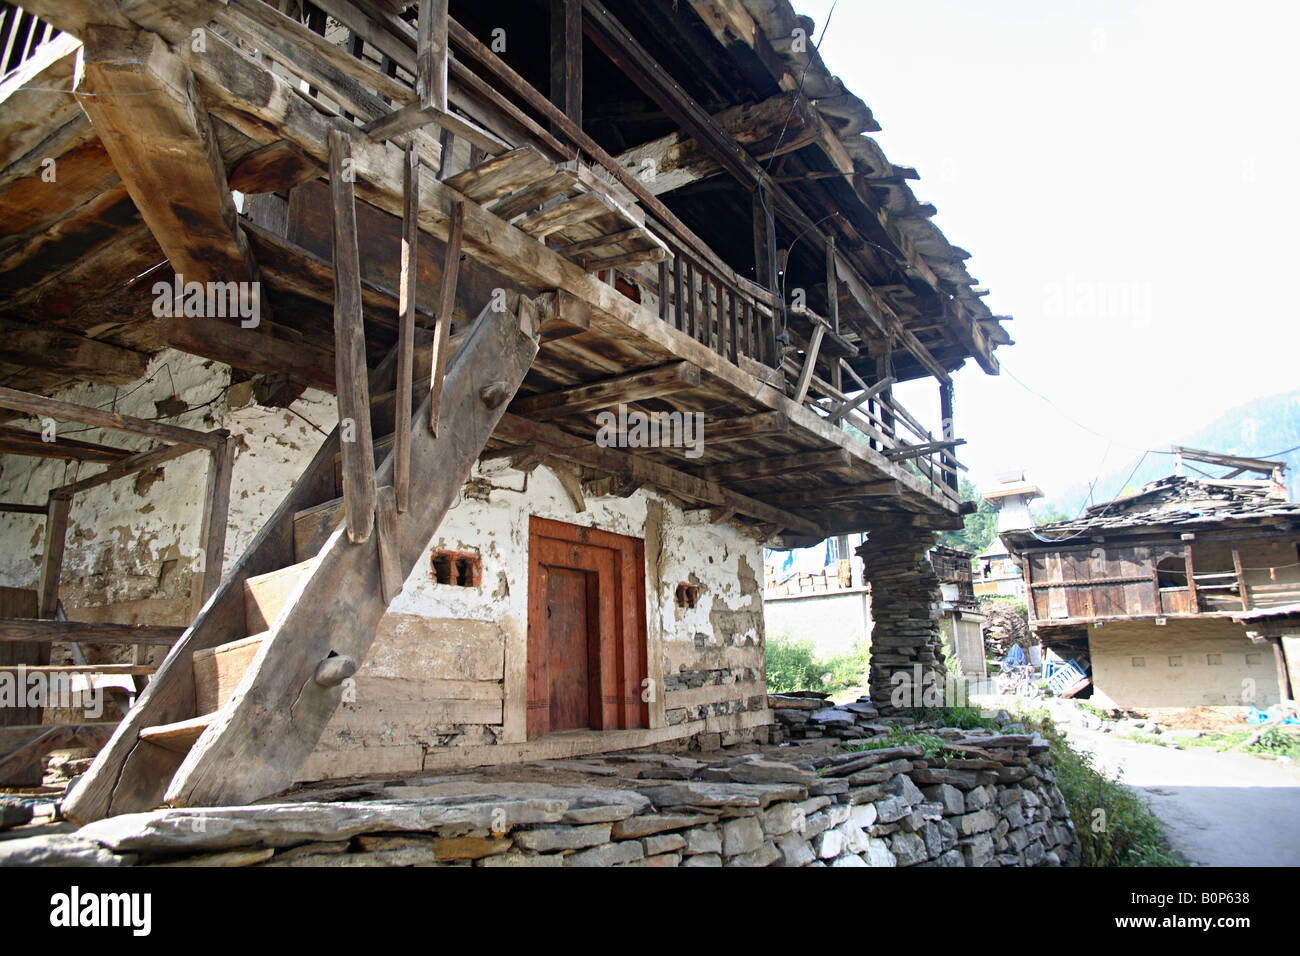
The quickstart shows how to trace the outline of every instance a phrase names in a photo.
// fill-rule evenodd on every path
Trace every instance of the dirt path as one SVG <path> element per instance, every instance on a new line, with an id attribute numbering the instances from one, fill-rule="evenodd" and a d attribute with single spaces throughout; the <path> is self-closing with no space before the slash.
<path id="1" fill-rule="evenodd" d="M 1063 727 L 1073 744 L 1096 755 L 1098 765 L 1111 774 L 1122 771 L 1122 781 L 1147 796 L 1155 813 L 1165 823 L 1173 844 L 1195 866 L 1300 866 L 1300 768 L 1250 756 L 1189 749 L 1181 750 L 1130 741 L 1071 726 Z"/>

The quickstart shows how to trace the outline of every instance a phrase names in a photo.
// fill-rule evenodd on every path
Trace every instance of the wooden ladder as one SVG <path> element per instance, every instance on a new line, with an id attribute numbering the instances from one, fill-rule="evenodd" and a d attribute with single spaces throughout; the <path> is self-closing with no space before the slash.
<path id="1" fill-rule="evenodd" d="M 330 435 L 294 487 L 168 655 L 156 675 L 64 803 L 63 813 L 78 822 L 158 807 L 245 804 L 291 787 L 341 700 L 344 683 L 364 660 L 383 614 L 459 494 L 477 458 L 519 386 L 538 349 L 538 309 L 529 299 L 511 294 L 503 311 L 488 305 L 460 341 L 441 381 L 441 426 L 435 436 L 429 426 L 431 394 L 427 384 L 413 396 L 419 406 L 410 419 L 409 508 L 399 513 L 394 504 L 393 432 L 397 422 L 397 350 L 370 375 L 371 426 L 375 439 L 377 500 L 374 533 L 353 544 L 344 525 L 339 428 Z M 428 382 L 432 358 L 429 347 L 418 349 L 414 380 Z"/>

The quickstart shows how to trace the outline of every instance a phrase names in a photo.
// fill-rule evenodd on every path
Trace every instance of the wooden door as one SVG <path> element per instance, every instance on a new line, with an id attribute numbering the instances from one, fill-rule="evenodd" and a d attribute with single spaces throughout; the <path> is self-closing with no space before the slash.
<path id="1" fill-rule="evenodd" d="M 548 721 L 551 731 L 591 727 L 593 672 L 598 670 L 599 635 L 596 606 L 598 583 L 594 574 L 579 569 L 547 567 L 545 625 L 547 649 L 547 670 L 546 685 L 549 695 Z"/>
<path id="2" fill-rule="evenodd" d="M 644 547 L 635 539 L 534 517 L 530 518 L 530 565 L 527 655 L 527 736 L 531 739 L 559 730 L 588 727 L 594 730 L 628 729 L 648 726 L 648 704 L 640 698 L 646 673 Z"/>

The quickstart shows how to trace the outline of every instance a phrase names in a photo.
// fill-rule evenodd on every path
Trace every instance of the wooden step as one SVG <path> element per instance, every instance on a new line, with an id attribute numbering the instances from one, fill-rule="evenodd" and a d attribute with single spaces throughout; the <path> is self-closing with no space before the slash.
<path id="1" fill-rule="evenodd" d="M 293 520 L 293 533 L 295 557 L 300 562 L 309 560 L 316 555 L 343 518 L 343 500 L 342 496 L 296 513 Z"/>
<path id="2" fill-rule="evenodd" d="M 194 743 L 215 717 L 216 713 L 207 713 L 201 716 L 163 725 L 145 728 L 139 732 L 140 739 L 176 753 L 185 754 L 190 750 Z"/>
<path id="3" fill-rule="evenodd" d="M 266 634 L 261 633 L 212 648 L 197 650 L 192 654 L 196 708 L 199 713 L 206 714 L 219 710 L 231 699 L 240 681 L 261 645 Z"/>
<path id="4" fill-rule="evenodd" d="M 246 630 L 250 636 L 269 630 L 283 607 L 310 571 L 311 561 L 304 561 L 269 573 L 249 578 L 244 581 L 245 615 Z"/>

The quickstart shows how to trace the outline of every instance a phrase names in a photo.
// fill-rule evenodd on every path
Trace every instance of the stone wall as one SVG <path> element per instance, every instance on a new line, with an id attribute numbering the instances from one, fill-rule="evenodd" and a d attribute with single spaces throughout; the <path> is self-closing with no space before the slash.
<path id="1" fill-rule="evenodd" d="M 872 532 L 856 552 L 864 561 L 864 575 L 871 587 L 871 613 L 873 622 L 869 678 L 872 701 L 883 714 L 899 709 L 894 703 L 901 688 L 913 688 L 903 695 L 907 702 L 903 706 L 922 706 L 921 692 L 928 687 L 942 689 L 947 678 L 943 642 L 939 626 L 940 581 L 926 554 L 935 541 L 933 533 L 915 529 L 882 529 Z"/>
<path id="2" fill-rule="evenodd" d="M 234 808 L 164 810 L 98 821 L 72 833 L 0 842 L 0 865 L 71 864 L 95 865 L 564 866 L 835 866 L 1035 866 L 1078 865 L 1073 828 L 1043 740 L 1009 725 L 1004 732 L 935 728 L 958 759 L 926 757 L 919 745 L 836 752 L 821 739 L 782 747 L 752 745 L 674 753 L 639 751 L 578 760 L 554 760 L 389 782 L 359 783 L 332 789 L 308 789 L 271 804 Z M 836 714 L 803 710 L 815 721 L 843 723 Z M 778 714 L 807 706 L 776 700 Z"/>

